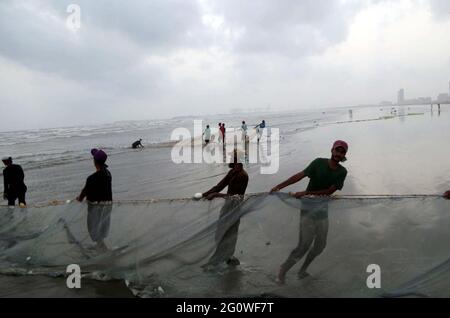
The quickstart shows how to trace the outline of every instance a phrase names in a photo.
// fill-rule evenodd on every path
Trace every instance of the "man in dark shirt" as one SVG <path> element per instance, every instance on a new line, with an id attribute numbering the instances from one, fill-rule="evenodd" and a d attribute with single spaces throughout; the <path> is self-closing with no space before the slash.
<path id="1" fill-rule="evenodd" d="M 104 242 L 109 232 L 110 222 L 110 216 L 112 208 L 112 178 L 106 164 L 107 155 L 104 151 L 96 149 L 92 149 L 91 152 L 96 170 L 96 172 L 88 177 L 85 185 L 77 199 L 80 203 L 86 198 L 88 202 L 88 211 L 87 224 L 89 233 L 91 238 L 96 244 L 96 248 L 101 251 L 104 251 L 108 249 Z"/>
<path id="2" fill-rule="evenodd" d="M 140 139 L 136 141 L 132 144 L 132 148 L 135 149 L 140 148 L 138 147 L 143 148 L 144 148 L 144 147 L 141 142 L 143 140 L 141 139 Z"/>
<path id="3" fill-rule="evenodd" d="M 8 206 L 14 206 L 16 199 L 18 199 L 20 207 L 26 207 L 25 195 L 27 188 L 24 182 L 24 174 L 23 170 L 20 165 L 13 164 L 12 157 L 5 157 L 1 159 L 6 167 L 3 171 L 4 183 L 4 189 L 3 198 L 8 201 Z"/>
<path id="4" fill-rule="evenodd" d="M 300 232 L 298 245 L 291 253 L 286 261 L 281 265 L 278 277 L 278 282 L 284 285 L 286 273 L 309 251 L 309 252 L 298 274 L 299 278 L 310 276 L 306 271 L 311 262 L 325 249 L 328 230 L 328 203 L 326 199 L 314 198 L 303 198 L 302 203 L 300 222 Z M 348 146 L 346 142 L 339 140 L 333 144 L 331 152 L 332 154 L 330 159 L 322 158 L 317 158 L 304 170 L 285 181 L 272 189 L 271 192 L 276 192 L 307 177 L 311 178 L 305 191 L 290 194 L 296 198 L 302 198 L 306 196 L 330 196 L 336 191 L 342 189 L 348 171 L 339 163 L 346 160 L 345 156 L 348 150 Z"/>
<path id="5" fill-rule="evenodd" d="M 233 256 L 235 251 L 240 221 L 239 215 L 235 213 L 241 203 L 248 184 L 248 175 L 243 168 L 243 164 L 237 161 L 237 154 L 235 151 L 234 156 L 234 162 L 229 165 L 231 169 L 223 179 L 215 186 L 208 191 L 203 193 L 203 197 L 209 200 L 219 197 L 226 199 L 225 203 L 221 210 L 215 238 L 217 245 L 216 250 L 206 265 L 207 268 L 219 265 L 221 263 L 225 262 L 229 265 L 235 266 L 240 264 L 239 260 Z M 228 186 L 227 194 L 219 193 Z"/>

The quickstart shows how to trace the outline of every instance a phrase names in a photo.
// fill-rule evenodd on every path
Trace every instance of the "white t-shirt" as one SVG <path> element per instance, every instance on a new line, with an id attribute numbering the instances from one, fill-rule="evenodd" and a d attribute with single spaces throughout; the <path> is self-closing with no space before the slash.
<path id="1" fill-rule="evenodd" d="M 205 141 L 206 140 L 210 140 L 211 135 L 211 131 L 210 128 L 206 128 L 204 132 Z"/>

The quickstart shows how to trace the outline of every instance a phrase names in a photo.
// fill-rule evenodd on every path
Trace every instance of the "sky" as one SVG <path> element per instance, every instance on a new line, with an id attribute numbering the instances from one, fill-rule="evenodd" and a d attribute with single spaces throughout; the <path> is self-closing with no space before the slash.
<path id="1" fill-rule="evenodd" d="M 141 0 L 0 0 L 0 131 L 97 124 L 125 120 L 154 119 L 188 115 L 227 113 L 234 109 L 269 108 L 273 111 L 296 110 L 378 103 L 383 100 L 395 101 L 399 88 L 405 88 L 406 98 L 425 96 L 434 97 L 449 90 L 450 72 L 450 1 L 445 0 Z M 70 4 L 76 4 L 80 9 L 79 29 L 72 11 L 67 9 Z"/>

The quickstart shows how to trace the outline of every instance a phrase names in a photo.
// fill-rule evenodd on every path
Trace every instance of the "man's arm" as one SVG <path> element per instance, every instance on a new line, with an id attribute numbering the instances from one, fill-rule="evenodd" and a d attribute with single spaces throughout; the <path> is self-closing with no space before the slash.
<path id="1" fill-rule="evenodd" d="M 209 190 L 207 192 L 203 193 L 203 197 L 205 197 L 209 199 L 211 199 L 215 197 L 225 197 L 228 195 L 224 194 L 220 194 L 219 192 L 223 190 L 228 185 L 231 178 L 231 170 L 218 184 Z M 210 197 L 213 193 L 214 195 L 214 196 L 210 198 Z"/>
<path id="2" fill-rule="evenodd" d="M 78 200 L 76 201 L 82 202 L 86 196 L 86 187 L 84 187 L 79 195 L 76 199 Z"/>
<path id="3" fill-rule="evenodd" d="M 295 193 L 291 193 L 291 195 L 297 198 L 300 198 L 307 195 L 322 196 L 329 196 L 331 195 L 339 189 L 334 185 L 329 188 L 330 189 L 315 191 L 303 191 Z"/>
<path id="4" fill-rule="evenodd" d="M 298 182 L 303 179 L 306 175 L 305 175 L 304 171 L 301 172 L 296 174 L 280 184 L 271 189 L 270 193 L 275 192 L 277 192 L 286 187 L 293 184 Z"/>
<path id="5" fill-rule="evenodd" d="M 18 166 L 18 177 L 21 182 L 24 182 L 25 177 L 24 172 L 21 166 Z"/>
<path id="6" fill-rule="evenodd" d="M 76 199 L 78 200 L 76 201 L 82 202 L 87 195 L 87 191 L 89 180 L 89 178 L 86 182 L 86 183 L 84 187 L 79 195 Z"/>
<path id="7" fill-rule="evenodd" d="M 4 188 L 3 197 L 6 201 L 7 197 L 8 187 L 7 174 L 5 174 L 5 169 L 3 173 L 4 181 Z"/>

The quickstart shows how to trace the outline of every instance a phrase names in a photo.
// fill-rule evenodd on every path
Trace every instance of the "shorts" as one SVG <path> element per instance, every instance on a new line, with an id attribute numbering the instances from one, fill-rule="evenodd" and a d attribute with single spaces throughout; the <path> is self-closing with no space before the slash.
<path id="1" fill-rule="evenodd" d="M 18 199 L 20 205 L 22 203 L 26 205 L 25 196 L 27 190 L 26 185 L 24 188 L 19 191 L 8 191 L 6 194 L 6 195 L 8 202 L 8 206 L 13 206 L 15 205 L 15 201 Z"/>

